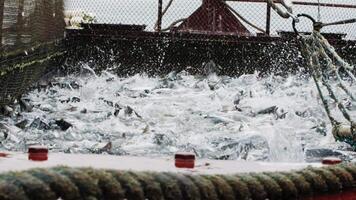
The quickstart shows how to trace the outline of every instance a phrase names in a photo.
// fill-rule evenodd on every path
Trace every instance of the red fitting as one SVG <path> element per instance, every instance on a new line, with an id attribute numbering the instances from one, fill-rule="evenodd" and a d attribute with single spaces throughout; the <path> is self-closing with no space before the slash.
<path id="1" fill-rule="evenodd" d="M 44 161 L 48 160 L 48 148 L 44 146 L 30 146 L 28 150 L 28 158 L 29 160 L 38 161 Z"/>
<path id="2" fill-rule="evenodd" d="M 340 158 L 332 157 L 327 157 L 322 160 L 322 164 L 327 165 L 334 165 L 342 163 L 342 160 Z"/>
<path id="3" fill-rule="evenodd" d="M 186 152 L 179 152 L 175 154 L 175 166 L 178 168 L 194 168 L 195 164 L 195 154 Z"/>
<path id="4" fill-rule="evenodd" d="M 5 158 L 9 156 L 9 154 L 5 153 L 0 153 L 0 157 Z"/>

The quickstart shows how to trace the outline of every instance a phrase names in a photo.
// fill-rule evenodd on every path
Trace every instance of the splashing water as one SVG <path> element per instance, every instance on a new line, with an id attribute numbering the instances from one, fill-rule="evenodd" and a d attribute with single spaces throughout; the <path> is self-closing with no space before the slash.
<path id="1" fill-rule="evenodd" d="M 184 72 L 178 73 L 173 72 L 163 78 L 138 75 L 126 78 L 120 78 L 106 71 L 97 76 L 87 65 L 83 69 L 91 72 L 86 75 L 76 76 L 56 77 L 50 88 L 30 91 L 26 96 L 35 106 L 32 112 L 22 112 L 20 116 L 0 119 L 8 130 L 8 137 L 2 141 L 1 149 L 12 150 L 24 150 L 26 146 L 39 143 L 48 145 L 53 151 L 87 153 L 105 153 L 147 156 L 158 156 L 171 155 L 177 151 L 193 151 L 200 157 L 218 159 L 233 159 L 300 162 L 305 161 L 305 153 L 307 149 L 319 148 L 338 149 L 344 151 L 349 150 L 349 146 L 343 143 L 335 142 L 312 80 L 303 76 L 293 75 L 286 78 L 271 75 L 263 79 L 256 74 L 242 76 L 238 78 L 220 77 L 213 74 L 207 77 L 192 76 Z M 54 122 L 60 118 L 73 125 L 67 130 L 60 130 Z M 29 121 L 22 129 L 16 128 L 15 124 L 23 120 Z M 110 144 L 110 150 L 102 149 Z"/>

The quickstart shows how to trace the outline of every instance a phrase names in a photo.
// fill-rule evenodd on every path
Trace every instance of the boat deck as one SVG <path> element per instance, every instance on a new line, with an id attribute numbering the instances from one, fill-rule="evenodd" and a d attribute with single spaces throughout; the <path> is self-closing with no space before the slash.
<path id="1" fill-rule="evenodd" d="M 174 164 L 174 158 L 156 158 L 138 157 L 124 156 L 102 155 L 67 154 L 61 153 L 48 153 L 48 161 L 34 161 L 28 160 L 28 153 L 18 153 L 10 152 L 8 157 L 4 157 L 0 158 L 0 173 L 11 171 L 20 171 L 35 168 L 48 168 L 58 166 L 81 167 L 90 167 L 98 169 L 109 169 L 124 170 L 143 171 L 164 172 L 181 173 L 204 174 L 230 174 L 256 172 L 285 172 L 293 170 L 300 170 L 310 166 L 313 167 L 321 167 L 322 163 L 280 163 L 260 162 L 238 161 L 215 160 L 199 159 L 196 161 L 194 169 L 176 168 Z"/>

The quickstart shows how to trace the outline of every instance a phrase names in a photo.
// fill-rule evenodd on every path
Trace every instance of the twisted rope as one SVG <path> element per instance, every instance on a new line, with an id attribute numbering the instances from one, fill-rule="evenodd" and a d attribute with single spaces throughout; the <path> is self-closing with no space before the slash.
<path id="1" fill-rule="evenodd" d="M 293 7 L 292 9 L 293 4 L 289 4 L 286 0 L 281 0 L 282 7 L 278 6 L 276 2 L 273 1 L 275 0 L 267 0 L 267 2 L 280 17 L 285 18 L 290 18 L 297 19 L 297 17 L 293 15 Z"/>
<path id="2" fill-rule="evenodd" d="M 355 103 L 355 97 L 352 91 L 347 88 L 342 79 L 339 71 L 342 70 L 349 76 L 352 81 L 356 81 L 355 77 L 352 73 L 353 67 L 340 57 L 335 50 L 321 34 L 318 30 L 314 30 L 310 36 L 306 35 L 301 36 L 301 40 L 302 54 L 306 59 L 309 71 L 313 78 L 327 115 L 333 127 L 333 134 L 336 140 L 342 141 L 348 143 L 356 149 L 356 135 L 355 124 L 347 110 L 334 91 L 329 81 L 332 78 L 334 78 L 344 93 Z M 326 95 L 324 95 L 321 87 L 324 86 L 328 93 L 328 97 L 332 99 L 335 103 L 345 119 L 349 122 L 349 126 L 345 127 L 341 122 L 336 120 L 332 115 Z"/>
<path id="3" fill-rule="evenodd" d="M 272 199 L 296 199 L 323 194 L 332 194 L 341 192 L 356 188 L 356 164 L 346 164 L 337 166 L 320 168 L 309 168 L 299 171 L 285 172 L 237 174 L 233 175 L 200 175 L 165 173 L 123 171 L 105 170 L 99 170 L 88 168 L 77 168 L 59 167 L 48 169 L 33 169 L 28 171 L 18 172 L 12 172 L 0 175 L 0 199 L 52 200 L 63 199 L 69 200 L 73 199 L 125 199 L 136 200 L 151 199 L 155 200 L 172 199 L 176 200 L 197 199 L 209 199 L 213 200 L 218 199 L 240 199 L 245 200 L 252 199 L 257 200 Z"/>
<path id="4" fill-rule="evenodd" d="M 228 4 L 225 2 L 223 2 L 231 12 L 233 12 L 237 17 L 250 26 L 255 29 L 265 34 L 266 34 L 266 31 L 254 24 L 250 21 L 237 12 L 237 11 Z"/>

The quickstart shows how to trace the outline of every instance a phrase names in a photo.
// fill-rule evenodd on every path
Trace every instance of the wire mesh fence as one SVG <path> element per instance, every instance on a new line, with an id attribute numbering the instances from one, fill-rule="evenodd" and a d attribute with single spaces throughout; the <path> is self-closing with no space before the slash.
<path id="1" fill-rule="evenodd" d="M 65 0 L 65 9 L 67 12 L 83 12 L 93 17 L 92 23 L 121 24 L 133 24 L 146 25 L 146 31 L 153 31 L 157 29 L 159 0 L 69 0 Z M 356 2 L 353 0 L 306 0 L 298 2 L 293 6 L 295 14 L 301 13 L 305 13 L 324 22 L 328 22 L 352 18 L 356 18 Z M 253 35 L 268 30 L 268 8 L 265 0 L 231 0 L 223 2 L 228 5 L 228 12 L 232 13 L 237 20 Z M 165 28 L 179 27 L 183 23 L 194 13 L 196 13 L 201 6 L 213 15 L 221 15 L 221 13 L 214 11 L 214 6 L 204 6 L 204 4 L 213 4 L 214 0 L 162 0 L 162 10 L 163 14 L 162 21 L 162 30 L 173 30 Z M 287 20 L 278 16 L 275 12 L 271 11 L 270 22 L 270 34 L 275 37 L 280 32 L 292 32 L 291 19 Z M 345 34 L 347 39 L 356 39 L 356 24 L 333 27 L 326 28 L 322 31 L 327 32 Z M 197 24 L 201 24 L 208 23 L 213 26 L 216 24 L 216 29 L 219 30 L 219 16 L 211 17 L 206 16 L 198 19 Z M 311 30 L 311 24 L 307 21 L 302 21 L 298 27 L 300 31 L 306 32 Z M 221 5 L 215 5 L 217 10 L 221 9 Z M 225 20 L 227 26 L 231 25 Z M 301 2 L 307 2 L 304 6 Z M 213 23 L 213 19 L 218 19 L 214 22 Z"/>

